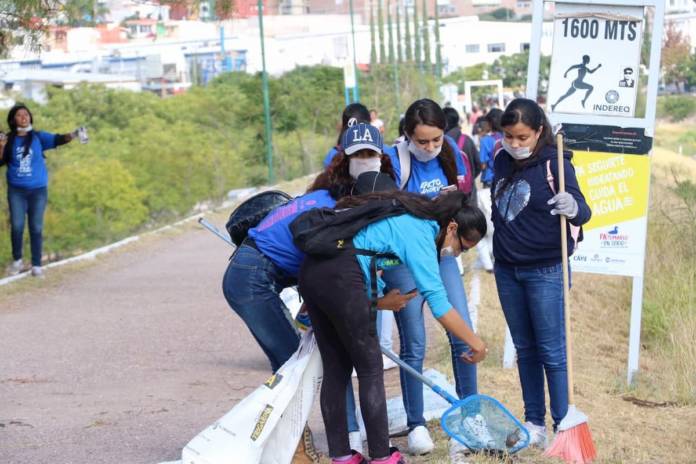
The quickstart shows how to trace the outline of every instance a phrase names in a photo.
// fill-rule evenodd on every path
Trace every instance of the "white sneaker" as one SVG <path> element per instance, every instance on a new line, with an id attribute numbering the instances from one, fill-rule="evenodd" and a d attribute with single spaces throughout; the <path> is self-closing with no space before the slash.
<path id="1" fill-rule="evenodd" d="M 22 259 L 20 259 L 12 262 L 8 269 L 8 274 L 11 276 L 19 274 L 22 271 L 23 267 L 23 263 Z"/>
<path id="2" fill-rule="evenodd" d="M 363 447 L 363 443 L 360 431 L 353 432 L 349 432 L 349 445 L 351 449 L 358 452 L 362 454 L 364 450 Z"/>
<path id="3" fill-rule="evenodd" d="M 392 360 L 386 356 L 382 354 L 383 362 L 383 370 L 389 370 L 398 367 L 398 365 Z"/>
<path id="4" fill-rule="evenodd" d="M 470 464 L 469 455 L 471 454 L 471 450 L 456 440 L 450 438 L 449 441 L 448 447 L 450 462 L 450 464 Z"/>
<path id="5" fill-rule="evenodd" d="M 31 274 L 32 276 L 41 278 L 45 277 L 44 273 L 41 266 L 32 266 L 31 270 Z"/>
<path id="6" fill-rule="evenodd" d="M 489 430 L 484 417 L 480 414 L 476 414 L 475 416 L 468 416 L 463 420 L 462 427 L 471 438 L 475 440 L 475 445 L 482 449 L 495 449 L 495 441 Z"/>
<path id="7" fill-rule="evenodd" d="M 434 448 L 434 444 L 426 427 L 424 426 L 416 426 L 408 435 L 408 450 L 410 454 L 417 455 L 425 454 L 431 452 Z"/>
<path id="8" fill-rule="evenodd" d="M 524 425 L 529 433 L 530 437 L 529 447 L 535 447 L 545 449 L 547 445 L 547 434 L 546 427 L 537 425 L 527 421 Z"/>

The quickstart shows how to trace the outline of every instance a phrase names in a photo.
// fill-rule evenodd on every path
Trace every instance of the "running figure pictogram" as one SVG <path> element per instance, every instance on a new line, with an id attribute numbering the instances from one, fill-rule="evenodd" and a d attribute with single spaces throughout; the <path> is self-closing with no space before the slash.
<path id="1" fill-rule="evenodd" d="M 564 78 L 567 78 L 567 73 L 576 68 L 578 74 L 576 79 L 572 82 L 571 86 L 565 94 L 559 98 L 557 102 L 551 106 L 551 110 L 554 111 L 556 106 L 562 101 L 571 95 L 577 90 L 587 90 L 586 94 L 581 103 L 584 109 L 586 101 L 595 87 L 583 81 L 588 72 L 592 74 L 603 65 L 599 64 L 593 69 L 590 69 L 587 65 L 590 61 L 589 55 L 584 55 L 582 58 L 582 63 L 574 65 L 568 68 L 564 74 Z"/>

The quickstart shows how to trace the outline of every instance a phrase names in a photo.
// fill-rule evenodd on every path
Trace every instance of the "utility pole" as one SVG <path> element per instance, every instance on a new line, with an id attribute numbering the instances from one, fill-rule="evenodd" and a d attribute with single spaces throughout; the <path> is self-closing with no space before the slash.
<path id="1" fill-rule="evenodd" d="M 264 36 L 263 21 L 263 0 L 258 0 L 257 4 L 259 24 L 262 64 L 262 81 L 263 97 L 266 152 L 268 167 L 268 177 L 271 184 L 275 182 L 273 167 L 272 129 L 271 127 L 270 104 L 268 77 L 266 69 Z"/>

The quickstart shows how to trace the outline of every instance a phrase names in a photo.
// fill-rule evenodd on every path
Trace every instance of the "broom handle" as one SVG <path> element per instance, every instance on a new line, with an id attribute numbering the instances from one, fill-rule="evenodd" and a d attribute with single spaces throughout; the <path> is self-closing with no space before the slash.
<path id="1" fill-rule="evenodd" d="M 566 352 L 567 362 L 568 394 L 568 398 L 569 404 L 574 404 L 573 371 L 572 343 L 570 314 L 569 297 L 569 268 L 568 255 L 567 232 L 567 219 L 564 215 L 560 215 L 562 259 L 563 285 L 564 317 L 565 323 Z M 559 183 L 559 192 L 565 192 L 564 158 L 563 153 L 563 136 L 559 133 L 557 136 L 557 148 Z"/>

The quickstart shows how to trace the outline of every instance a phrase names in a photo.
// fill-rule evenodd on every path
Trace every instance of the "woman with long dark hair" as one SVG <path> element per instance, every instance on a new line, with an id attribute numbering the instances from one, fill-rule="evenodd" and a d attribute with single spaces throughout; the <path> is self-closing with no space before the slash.
<path id="1" fill-rule="evenodd" d="M 361 454 L 350 449 L 346 425 L 346 404 L 335 399 L 341 397 L 354 367 L 358 377 L 361 409 L 365 423 L 371 463 L 400 464 L 405 462 L 397 449 L 390 448 L 381 352 L 378 338 L 372 334 L 369 293 L 371 275 L 369 257 L 346 252 L 329 259 L 308 256 L 301 267 L 299 280 L 300 290 L 306 301 L 321 354 L 324 371 L 321 395 L 321 406 L 329 447 L 329 453 L 333 463 L 362 464 L 367 462 Z M 459 192 L 452 192 L 431 200 L 424 196 L 405 192 L 391 192 L 344 198 L 337 203 L 336 208 L 356 207 L 374 200 L 393 199 L 401 203 L 409 213 L 380 220 L 366 226 L 353 237 L 354 248 L 394 254 L 413 274 L 416 288 L 425 297 L 434 316 L 448 332 L 470 347 L 462 356 L 462 362 L 473 364 L 482 360 L 486 353 L 485 345 L 453 307 L 441 278 L 438 263 L 441 252 L 447 249 L 450 256 L 456 256 L 475 245 L 486 230 L 486 220 L 478 208 L 468 205 L 467 196 Z M 386 270 L 391 263 L 387 260 L 378 260 L 378 267 Z"/>
<path id="2" fill-rule="evenodd" d="M 525 409 L 526 426 L 530 433 L 532 446 L 544 447 L 546 443 L 544 376 L 548 384 L 551 412 L 555 428 L 566 414 L 568 406 L 567 370 L 564 328 L 561 236 L 559 214 L 566 215 L 571 226 L 580 226 L 590 220 L 591 212 L 579 187 L 571 160 L 572 152 L 564 152 L 564 163 L 566 192 L 559 193 L 557 150 L 550 125 L 541 107 L 532 100 L 519 98 L 510 103 L 501 118 L 503 132 L 502 149 L 495 158 L 495 176 L 492 189 L 494 234 L 495 276 L 499 298 L 517 353 L 519 375 Z M 576 244 L 570 228 L 568 249 L 573 250 Z"/>
<path id="3" fill-rule="evenodd" d="M 466 171 L 461 155 L 454 140 L 445 135 L 447 123 L 445 114 L 438 104 L 428 98 L 412 102 L 405 115 L 404 122 L 405 140 L 396 146 L 398 155 L 392 157 L 397 180 L 403 190 L 425 195 L 432 198 L 443 195 L 449 190 L 458 190 L 459 180 L 464 178 Z M 417 371 L 422 372 L 427 343 L 423 311 L 424 295 L 420 294 L 408 302 L 405 309 L 395 314 L 400 340 L 400 358 Z M 404 406 L 407 417 L 409 453 L 424 454 L 432 451 L 434 445 L 427 429 L 424 414 L 423 384 L 406 373 L 400 372 Z M 444 283 L 449 300 L 460 317 L 471 327 L 471 321 L 468 309 L 466 294 L 457 262 L 448 247 L 441 249 L 439 266 L 441 279 Z M 448 332 L 457 393 L 461 399 L 477 393 L 477 366 L 462 361 L 462 354 L 469 352 L 470 346 Z M 398 289 L 403 293 L 417 287 L 412 270 L 406 266 L 398 266 L 384 271 L 384 280 L 388 287 Z"/>
<path id="4" fill-rule="evenodd" d="M 299 347 L 299 335 L 280 296 L 281 290 L 296 284 L 298 273 L 305 255 L 294 245 L 289 225 L 298 215 L 313 208 L 334 206 L 339 199 L 361 193 L 362 186 L 357 182 L 364 174 L 385 172 L 380 180 L 395 189 L 394 175 L 389 158 L 382 153 L 382 140 L 379 131 L 368 124 L 360 123 L 344 131 L 340 150 L 328 169 L 318 176 L 305 194 L 270 212 L 256 227 L 251 229 L 248 236 L 233 255 L 223 278 L 223 293 L 232 310 L 241 317 L 268 358 L 273 372 L 277 371 Z M 359 426 L 354 413 L 355 404 L 350 383 L 346 382 L 344 389 L 349 386 L 347 402 L 353 413 L 349 414 L 349 429 L 354 448 L 361 448 Z"/>
<path id="5" fill-rule="evenodd" d="M 7 135 L 0 133 L 0 151 L 2 155 L 0 165 L 7 165 L 7 190 L 11 228 L 11 237 L 13 261 L 10 266 L 9 275 L 15 275 L 23 270 L 23 239 L 25 218 L 28 222 L 31 250 L 31 275 L 38 277 L 43 277 L 42 261 L 43 223 L 48 194 L 48 173 L 45 160 L 45 151 L 49 150 L 68 143 L 78 136 L 79 129 L 67 134 L 50 133 L 33 129 L 33 116 L 28 107 L 20 102 L 11 108 L 6 119 L 11 132 Z"/>

